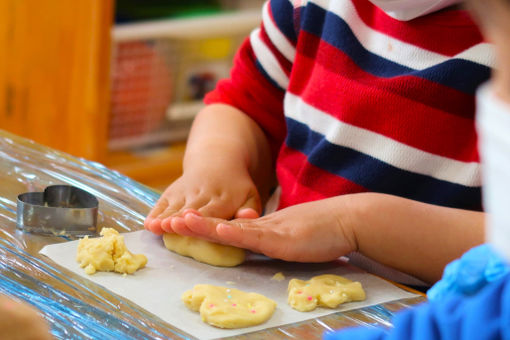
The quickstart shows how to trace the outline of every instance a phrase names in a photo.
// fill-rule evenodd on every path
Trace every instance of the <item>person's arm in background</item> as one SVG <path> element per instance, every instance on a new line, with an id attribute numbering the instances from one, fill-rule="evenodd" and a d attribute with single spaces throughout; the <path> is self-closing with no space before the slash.
<path id="1" fill-rule="evenodd" d="M 438 280 L 445 265 L 470 248 L 482 243 L 484 238 L 484 213 L 448 208 L 423 203 L 394 196 L 375 193 L 362 193 L 334 197 L 292 206 L 256 219 L 239 219 L 231 221 L 201 217 L 191 211 L 185 213 L 184 219 L 187 224 L 175 230 L 180 234 L 203 238 L 216 242 L 228 244 L 251 250 L 271 257 L 289 261 L 308 262 L 323 262 L 330 261 L 354 251 L 358 251 L 379 262 L 415 276 L 425 281 L 434 282 Z"/>
<path id="2" fill-rule="evenodd" d="M 0 295 L 0 338 L 4 340 L 48 340 L 52 339 L 48 325 L 44 319 L 38 315 L 38 312 L 32 307 L 24 303 L 18 302 L 4 296 Z"/>
<path id="3" fill-rule="evenodd" d="M 478 104 L 477 119 L 481 153 L 484 170 L 483 176 L 484 180 L 483 194 L 488 220 L 487 234 L 489 243 L 502 254 L 506 261 L 510 261 L 510 179 L 510 0 L 469 0 L 469 4 L 481 24 L 485 34 L 495 45 L 498 62 L 498 66 L 493 75 L 491 82 L 478 91 Z M 506 339 L 510 336 L 510 275 L 506 274 L 503 278 L 488 284 L 477 294 L 470 297 L 455 295 L 434 301 L 399 314 L 394 320 L 394 326 L 391 330 L 360 328 L 350 329 L 327 334 L 325 340 L 362 339 L 393 339 L 398 340 L 427 339 L 460 339 L 471 340 Z"/>
<path id="4" fill-rule="evenodd" d="M 265 5 L 262 24 L 242 45 L 235 58 L 230 78 L 220 81 L 215 90 L 204 98 L 207 105 L 198 115 L 194 121 L 188 141 L 183 164 L 183 175 L 167 188 L 145 221 L 145 228 L 157 234 L 173 231 L 173 226 L 182 224 L 181 214 L 187 209 L 195 209 L 205 216 L 211 216 L 229 219 L 235 217 L 253 218 L 261 214 L 263 205 L 275 185 L 274 160 L 285 135 L 286 130 L 283 113 L 283 95 L 292 63 L 291 56 L 282 54 L 281 50 L 291 46 L 293 40 L 281 32 L 293 35 L 293 30 L 280 29 L 280 26 L 293 27 L 293 7 L 291 3 L 279 1 Z M 273 12 L 278 14 L 273 17 Z"/>

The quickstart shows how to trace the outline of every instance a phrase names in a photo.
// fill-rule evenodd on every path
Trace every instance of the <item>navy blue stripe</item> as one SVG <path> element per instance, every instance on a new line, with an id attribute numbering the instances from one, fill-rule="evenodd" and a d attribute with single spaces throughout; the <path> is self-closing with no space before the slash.
<path id="1" fill-rule="evenodd" d="M 318 37 L 337 48 L 350 57 L 360 68 L 373 75 L 386 78 L 405 75 L 411 75 L 447 86 L 468 94 L 474 94 L 479 84 L 487 80 L 490 75 L 490 68 L 480 64 L 462 59 L 453 59 L 423 70 L 415 70 L 378 56 L 367 50 L 361 45 L 346 22 L 335 14 L 327 11 L 312 3 L 308 3 L 302 14 L 301 29 Z M 303 51 L 300 53 L 314 53 L 314 51 Z"/>
<path id="2" fill-rule="evenodd" d="M 279 30 L 295 45 L 297 40 L 296 32 L 294 27 L 294 23 L 292 19 L 294 16 L 294 8 L 289 0 L 271 0 L 270 3 L 271 10 L 274 21 Z"/>
<path id="3" fill-rule="evenodd" d="M 281 91 L 285 91 L 285 89 L 284 89 L 271 77 L 269 75 L 265 70 L 261 64 L 259 62 L 256 58 L 255 65 L 261 74 L 276 88 Z"/>
<path id="4" fill-rule="evenodd" d="M 419 174 L 403 170 L 352 149 L 333 144 L 326 140 L 324 136 L 311 130 L 305 125 L 287 117 L 288 136 L 286 140 L 286 145 L 307 155 L 308 162 L 328 172 L 344 178 L 361 186 L 373 192 L 385 193 L 436 205 L 474 210 L 481 210 L 481 187 L 469 187 Z"/>

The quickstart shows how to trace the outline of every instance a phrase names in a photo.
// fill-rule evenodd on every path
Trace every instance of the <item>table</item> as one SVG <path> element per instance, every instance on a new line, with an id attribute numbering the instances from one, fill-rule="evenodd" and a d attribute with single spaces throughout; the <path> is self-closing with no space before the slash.
<path id="1" fill-rule="evenodd" d="M 128 232 L 142 229 L 144 217 L 160 195 L 155 191 L 97 163 L 77 158 L 0 130 L 0 293 L 25 301 L 39 308 L 52 327 L 52 333 L 56 339 L 190 339 L 189 335 L 156 317 L 129 301 L 57 265 L 38 253 L 44 245 L 71 240 L 65 236 L 43 236 L 24 233 L 16 228 L 16 198 L 21 193 L 31 191 L 42 191 L 47 185 L 66 184 L 77 186 L 95 195 L 100 200 L 98 224 L 103 227 L 113 227 L 120 232 Z M 392 302 L 342 313 L 338 313 L 317 319 L 235 337 L 237 339 L 278 339 L 293 338 L 320 339 L 325 331 L 359 325 L 371 326 L 378 325 L 390 327 L 392 317 L 397 311 L 425 301 L 425 297 L 419 297 Z"/>

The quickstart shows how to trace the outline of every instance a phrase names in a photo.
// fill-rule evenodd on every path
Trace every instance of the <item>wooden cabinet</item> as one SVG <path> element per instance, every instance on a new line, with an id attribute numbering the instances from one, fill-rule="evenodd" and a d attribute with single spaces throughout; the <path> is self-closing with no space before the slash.
<path id="1" fill-rule="evenodd" d="M 102 161 L 106 160 L 106 147 L 110 85 L 109 78 L 110 62 L 110 32 L 113 15 L 113 0 L 75 0 L 71 1 L 53 0 L 1 0 L 0 5 L 0 96 L 0 127 L 45 145 L 93 160 Z"/>
<path id="2" fill-rule="evenodd" d="M 114 0 L 1 0 L 0 6 L 0 124 L 1 128 L 59 150 L 101 163 L 151 187 L 163 189 L 181 174 L 184 145 L 182 130 L 178 141 L 162 147 L 142 149 L 136 140 L 129 148 L 118 148 L 125 140 L 113 140 L 112 128 L 119 121 L 113 106 L 118 94 L 114 85 L 120 45 L 148 47 L 162 54 L 155 59 L 153 53 L 145 53 L 155 60 L 168 62 L 171 69 L 173 98 L 166 112 L 165 126 L 177 127 L 184 116 L 190 122 L 201 100 L 186 102 L 182 86 L 194 71 L 210 74 L 205 65 L 204 57 L 213 58 L 213 70 L 221 69 L 227 74 L 233 53 L 240 41 L 260 20 L 259 9 L 240 12 L 229 12 L 211 16 L 159 21 L 131 25 L 113 26 Z M 128 91 L 122 98 L 137 96 Z M 182 54 L 193 50 L 194 56 Z M 164 74 L 153 70 L 151 74 Z M 230 39 L 233 33 L 237 39 Z M 227 41 L 237 41 L 231 45 Z"/>

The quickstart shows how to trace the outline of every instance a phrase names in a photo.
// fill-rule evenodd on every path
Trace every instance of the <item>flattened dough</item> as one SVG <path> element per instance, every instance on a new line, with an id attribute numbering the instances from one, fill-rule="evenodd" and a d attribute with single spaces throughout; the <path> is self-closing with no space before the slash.
<path id="1" fill-rule="evenodd" d="M 288 303 L 292 308 L 302 312 L 312 311 L 318 306 L 331 308 L 335 308 L 340 304 L 353 301 L 363 301 L 366 297 L 365 293 L 360 282 L 354 282 L 338 275 L 326 274 L 314 277 L 307 281 L 297 279 L 293 279 L 289 282 L 288 289 Z"/>
<path id="2" fill-rule="evenodd" d="M 240 328 L 258 325 L 268 320 L 272 315 L 276 307 L 276 302 L 260 294 L 254 293 L 247 293 L 236 289 L 204 284 L 198 284 L 191 290 L 186 291 L 182 296 L 183 303 L 192 311 L 199 311 L 202 319 L 206 323 L 221 328 Z"/>
<path id="3" fill-rule="evenodd" d="M 163 236 L 163 240 L 166 248 L 181 255 L 191 257 L 197 261 L 216 266 L 227 267 L 232 267 L 241 264 L 245 259 L 245 251 L 246 250 L 230 246 L 218 244 L 195 238 L 171 233 L 165 233 Z"/>
<path id="4" fill-rule="evenodd" d="M 100 233 L 101 237 L 89 239 L 88 236 L 80 240 L 78 244 L 76 260 L 80 263 L 80 267 L 85 268 L 85 272 L 90 275 L 98 271 L 114 271 L 120 273 L 132 274 L 137 270 L 144 267 L 147 262 L 146 256 L 141 254 L 133 254 L 127 250 L 124 240 L 124 236 L 121 236 L 114 228 L 103 228 Z"/>

